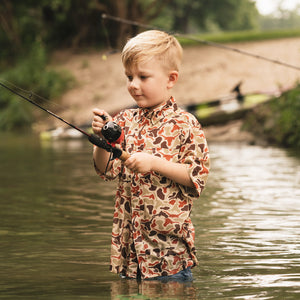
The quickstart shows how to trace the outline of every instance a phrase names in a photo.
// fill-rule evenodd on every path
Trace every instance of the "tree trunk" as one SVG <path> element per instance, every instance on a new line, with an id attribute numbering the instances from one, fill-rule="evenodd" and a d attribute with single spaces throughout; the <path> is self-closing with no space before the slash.
<path id="1" fill-rule="evenodd" d="M 2 6 L 0 3 L 0 24 L 8 39 L 13 45 L 13 46 L 17 48 L 20 47 L 21 43 L 18 31 L 14 23 L 14 19 L 13 12 L 12 4 L 7 0 L 2 0 Z"/>

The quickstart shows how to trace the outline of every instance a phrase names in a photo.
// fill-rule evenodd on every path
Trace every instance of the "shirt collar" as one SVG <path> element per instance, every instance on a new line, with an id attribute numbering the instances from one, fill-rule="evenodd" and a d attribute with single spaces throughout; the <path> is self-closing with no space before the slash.
<path id="1" fill-rule="evenodd" d="M 158 122 L 163 118 L 173 112 L 177 110 L 177 105 L 175 100 L 172 96 L 168 101 L 162 104 L 156 108 L 155 109 L 139 108 L 138 112 L 139 122 L 142 123 L 147 122 L 151 122 L 152 124 L 153 125 Z"/>

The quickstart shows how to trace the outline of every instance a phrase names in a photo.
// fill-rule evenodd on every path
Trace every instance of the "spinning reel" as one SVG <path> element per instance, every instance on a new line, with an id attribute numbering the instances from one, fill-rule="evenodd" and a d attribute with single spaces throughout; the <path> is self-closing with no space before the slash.
<path id="1" fill-rule="evenodd" d="M 122 142 L 124 138 L 124 133 L 121 127 L 116 123 L 112 121 L 108 121 L 103 127 L 101 131 L 102 134 L 105 139 L 110 143 L 118 144 Z M 101 117 L 105 122 L 107 119 L 107 117 L 103 115 Z"/>

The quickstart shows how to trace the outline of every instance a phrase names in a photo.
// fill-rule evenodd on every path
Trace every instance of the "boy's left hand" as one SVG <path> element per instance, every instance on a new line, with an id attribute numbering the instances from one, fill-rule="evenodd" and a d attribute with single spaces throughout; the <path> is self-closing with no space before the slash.
<path id="1" fill-rule="evenodd" d="M 186 164 L 173 162 L 159 157 L 157 156 L 142 152 L 138 152 L 131 155 L 123 164 L 132 171 L 136 173 L 143 173 L 156 172 L 161 175 L 166 177 L 177 183 L 193 188 L 195 188 L 193 181 L 192 181 L 188 171 L 188 167 Z"/>
<path id="2" fill-rule="evenodd" d="M 128 158 L 125 162 L 124 165 L 132 171 L 136 173 L 147 173 L 152 171 L 152 163 L 154 159 L 154 156 L 146 153 L 140 152 L 136 153 L 135 153 Z"/>

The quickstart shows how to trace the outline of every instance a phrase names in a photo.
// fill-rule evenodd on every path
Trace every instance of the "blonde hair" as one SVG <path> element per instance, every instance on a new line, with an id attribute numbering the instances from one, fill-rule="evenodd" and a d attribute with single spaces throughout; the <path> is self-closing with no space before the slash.
<path id="1" fill-rule="evenodd" d="M 162 67 L 168 71 L 173 70 L 179 71 L 180 66 L 182 57 L 182 48 L 180 44 L 177 39 L 173 36 L 166 33 L 162 31 L 156 30 L 149 30 L 139 34 L 128 41 L 124 47 L 122 53 L 122 62 L 125 68 L 126 69 L 131 68 L 142 62 L 146 62 L 154 58 L 159 60 L 162 64 Z"/>

